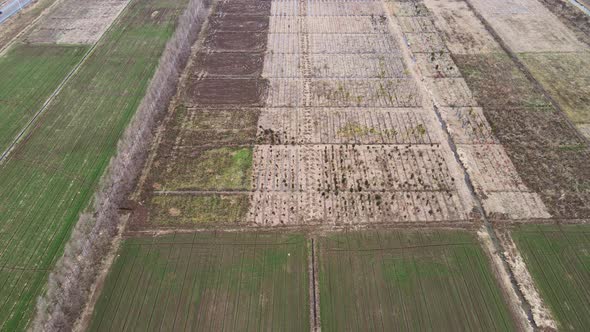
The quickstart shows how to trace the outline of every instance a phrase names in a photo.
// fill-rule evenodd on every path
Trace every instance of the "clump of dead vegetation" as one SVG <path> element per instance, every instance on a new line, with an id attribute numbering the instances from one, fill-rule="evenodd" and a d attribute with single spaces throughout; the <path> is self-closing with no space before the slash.
<path id="1" fill-rule="evenodd" d="M 64 250 L 64 254 L 49 277 L 46 293 L 37 301 L 37 314 L 31 328 L 37 331 L 71 330 L 82 311 L 88 299 L 90 289 L 102 267 L 103 260 L 111 246 L 112 240 L 118 232 L 120 221 L 119 209 L 125 205 L 147 156 L 157 123 L 164 114 L 171 99 L 176 91 L 178 79 L 189 57 L 192 45 L 197 38 L 209 6 L 209 0 L 191 0 L 185 11 L 180 18 L 174 34 L 168 42 L 146 93 L 133 119 L 119 142 L 116 156 L 112 160 L 94 198 L 93 212 L 88 212 L 81 215 Z"/>

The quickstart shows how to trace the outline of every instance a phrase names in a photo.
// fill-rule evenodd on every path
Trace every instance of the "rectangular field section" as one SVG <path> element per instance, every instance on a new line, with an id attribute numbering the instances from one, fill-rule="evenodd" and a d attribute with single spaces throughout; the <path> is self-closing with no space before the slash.
<path id="1" fill-rule="evenodd" d="M 371 231 L 335 234 L 319 239 L 319 276 L 321 325 L 323 331 L 366 330 L 427 330 L 450 331 L 468 330 L 473 331 L 507 331 L 515 329 L 515 324 L 485 255 L 473 234 L 465 231 L 414 231 L 380 232 Z"/>
<path id="2" fill-rule="evenodd" d="M 37 45 L 15 44 L 6 54 L 0 57 L 0 107 L 0 153 L 4 152 L 20 132 L 39 110 L 46 100 L 66 76 L 82 58 L 89 47 L 82 45 L 77 46 L 71 45 L 55 45 L 47 44 Z"/>
<path id="3" fill-rule="evenodd" d="M 513 231 L 512 236 L 544 300 L 550 308 L 558 323 L 560 330 L 568 330 L 585 331 L 590 327 L 590 265 L 590 225 L 529 225 L 520 227 Z"/>
<path id="4" fill-rule="evenodd" d="M 309 331 L 308 247 L 304 235 L 296 235 L 233 233 L 193 233 L 150 237 L 131 238 L 125 241 L 109 274 L 92 319 L 90 331 L 120 331 L 124 330 L 147 331 L 157 330 L 172 331 Z"/>

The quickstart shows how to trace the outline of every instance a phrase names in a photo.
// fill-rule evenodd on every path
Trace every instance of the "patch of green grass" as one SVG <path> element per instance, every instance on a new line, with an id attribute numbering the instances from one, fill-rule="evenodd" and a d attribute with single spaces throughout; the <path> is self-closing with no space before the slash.
<path id="1" fill-rule="evenodd" d="M 473 234 L 465 231 L 367 231 L 332 234 L 319 239 L 319 273 L 321 325 L 323 331 L 372 330 L 402 331 L 425 330 L 450 331 L 468 330 L 473 331 L 512 331 L 516 328 L 512 315 L 490 267 L 488 259 Z"/>
<path id="2" fill-rule="evenodd" d="M 236 223 L 243 222 L 249 208 L 249 196 L 245 194 L 229 195 L 222 195 L 212 194 L 210 195 L 167 195 L 155 196 L 151 199 L 149 220 L 150 224 L 158 226 L 201 226 L 209 224 L 228 223 Z"/>
<path id="3" fill-rule="evenodd" d="M 63 45 L 43 44 L 37 45 L 15 44 L 5 55 L 0 57 L 0 112 L 0 153 L 5 151 L 17 136 L 41 108 L 47 99 L 51 95 L 66 76 L 79 62 L 88 49 L 88 45 Z"/>
<path id="4" fill-rule="evenodd" d="M 537 81 L 539 81 L 556 101 L 574 123 L 590 123 L 590 53 L 525 53 L 517 55 L 529 69 Z"/>
<path id="5" fill-rule="evenodd" d="M 546 225 L 542 226 L 532 225 L 518 227 L 512 232 L 512 236 L 544 300 L 551 310 L 559 325 L 561 331 L 586 331 L 590 326 L 590 264 L 590 225 L 566 225 L 560 226 Z"/>
<path id="6" fill-rule="evenodd" d="M 158 7 L 158 0 L 133 0 L 117 21 L 101 40 L 94 51 L 39 118 L 34 127 L 0 167 L 0 277 L 0 330 L 25 330 L 31 319 L 37 298 L 43 290 L 49 272 L 60 255 L 80 212 L 87 207 L 100 179 L 116 149 L 118 140 L 138 106 L 152 77 L 168 38 L 172 34 L 177 16 L 186 4 L 186 0 L 176 2 L 176 11 L 165 19 L 150 16 Z"/>
<path id="7" fill-rule="evenodd" d="M 155 238 L 132 238 L 125 241 L 110 271 L 92 318 L 89 331 L 117 331 L 127 329 L 141 331 L 147 331 L 160 329 L 168 331 L 188 330 L 199 331 L 309 331 L 309 302 L 307 244 L 303 235 L 294 235 L 239 233 L 194 233 L 169 235 Z"/>
<path id="8" fill-rule="evenodd" d="M 252 147 L 222 147 L 220 148 L 204 149 L 191 152 L 192 156 L 184 156 L 178 160 L 171 159 L 170 171 L 163 174 L 162 179 L 164 190 L 249 190 L 251 185 Z M 184 152 L 186 155 L 190 152 Z"/>

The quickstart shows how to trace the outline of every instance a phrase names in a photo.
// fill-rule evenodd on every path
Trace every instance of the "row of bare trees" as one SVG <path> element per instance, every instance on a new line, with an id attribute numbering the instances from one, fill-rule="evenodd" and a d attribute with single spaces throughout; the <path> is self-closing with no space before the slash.
<path id="1" fill-rule="evenodd" d="M 54 331 L 71 330 L 79 317 L 89 299 L 90 290 L 104 264 L 104 259 L 110 250 L 113 238 L 119 233 L 120 224 L 119 207 L 123 205 L 132 191 L 145 161 L 152 142 L 158 121 L 163 117 L 172 98 L 176 92 L 179 77 L 191 53 L 191 47 L 197 38 L 208 11 L 209 0 L 191 0 L 186 9 L 179 19 L 175 32 L 168 42 L 160 59 L 159 64 L 146 93 L 134 117 L 119 142 L 117 153 L 111 161 L 94 198 L 92 210 L 81 215 L 65 248 L 64 253 L 49 276 L 46 293 L 37 300 L 37 311 L 32 327 L 34 331 Z"/>

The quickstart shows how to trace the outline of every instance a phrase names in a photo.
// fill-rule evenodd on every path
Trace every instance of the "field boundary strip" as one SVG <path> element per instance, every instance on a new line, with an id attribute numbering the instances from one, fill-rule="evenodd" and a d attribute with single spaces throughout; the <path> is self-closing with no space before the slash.
<path id="1" fill-rule="evenodd" d="M 17 135 L 12 142 L 0 156 L 0 164 L 2 164 L 10 154 L 12 151 L 28 132 L 31 127 L 42 113 L 48 108 L 51 103 L 60 92 L 70 79 L 72 77 L 76 74 L 79 68 L 84 64 L 87 59 L 94 51 L 99 43 L 115 24 L 132 1 L 133 0 L 127 0 L 125 5 L 101 36 L 89 49 L 80 60 L 61 82 L 55 90 L 46 100 L 39 110 L 35 113 L 31 119 Z M 10 42 L 5 49 L 8 49 L 8 45 L 10 45 L 14 42 Z M 0 51 L 0 56 L 3 56 L 2 52 L 5 50 Z M 42 16 L 41 14 L 38 19 Z"/>

